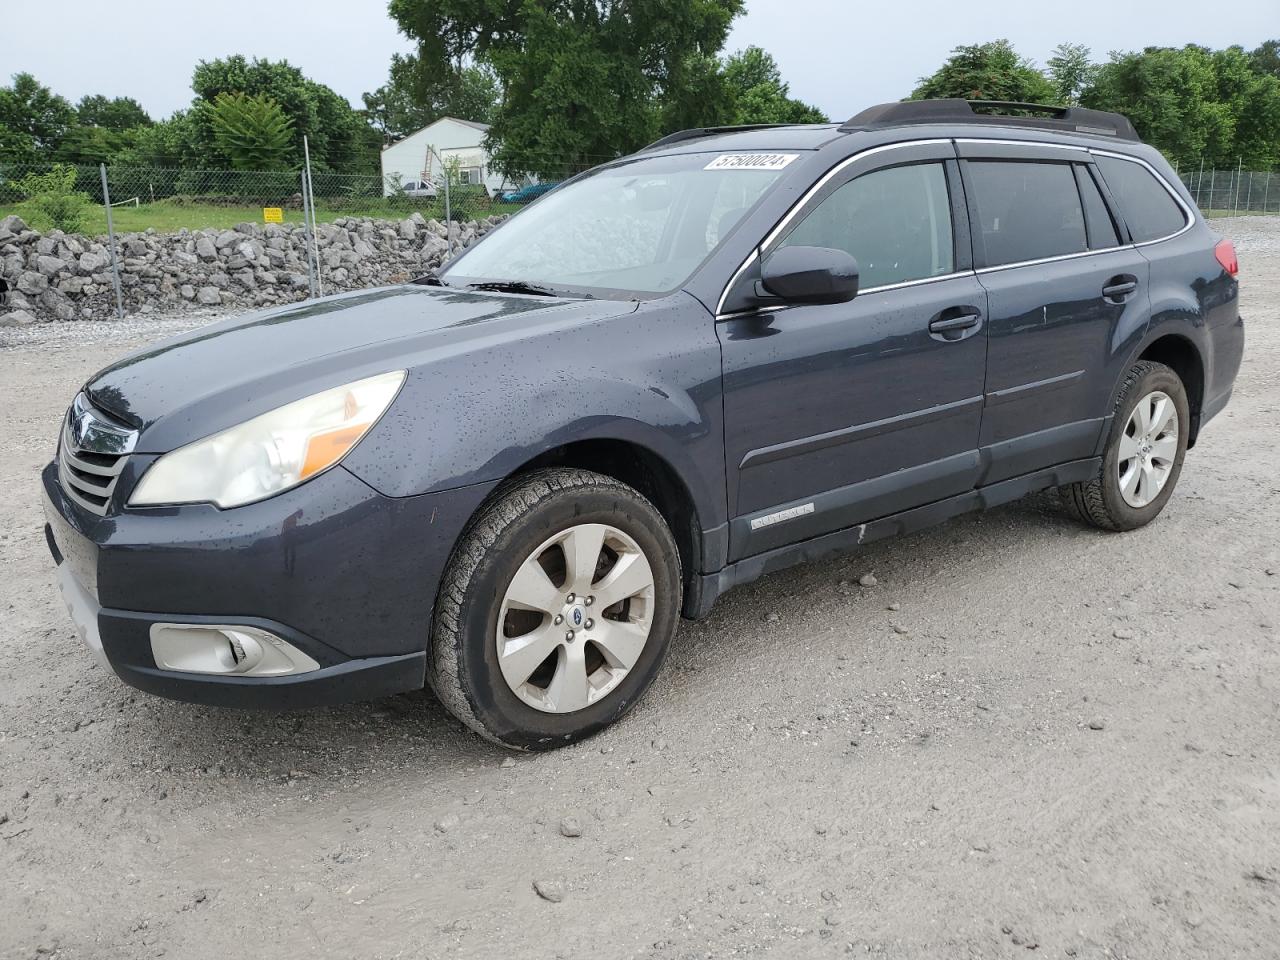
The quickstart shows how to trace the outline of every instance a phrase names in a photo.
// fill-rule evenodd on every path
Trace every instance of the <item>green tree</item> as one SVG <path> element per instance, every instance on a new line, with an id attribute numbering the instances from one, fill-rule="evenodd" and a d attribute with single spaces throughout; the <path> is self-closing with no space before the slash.
<path id="1" fill-rule="evenodd" d="M 78 125 L 86 127 L 96 127 L 119 133 L 141 126 L 151 125 L 152 120 L 145 110 L 136 100 L 126 97 L 107 98 L 101 95 L 90 95 L 82 98 L 75 109 Z"/>
<path id="2" fill-rule="evenodd" d="M 97 126 L 75 126 L 66 133 L 53 155 L 57 160 L 75 164 L 94 165 L 101 163 L 114 163 L 117 158 L 131 147 L 136 138 L 136 127 L 118 132 Z"/>
<path id="3" fill-rule="evenodd" d="M 644 145 L 668 128 L 693 122 L 721 122 L 728 111 L 728 97 L 716 58 L 724 44 L 731 22 L 743 9 L 744 0 L 656 0 L 642 4 L 600 0 L 486 0 L 391 0 L 389 11 L 403 33 L 417 44 L 417 70 L 425 86 L 447 81 L 469 62 L 485 63 L 493 69 L 504 96 L 493 114 L 490 141 L 494 165 L 510 177 L 532 172 L 546 178 L 558 177 Z"/>
<path id="4" fill-rule="evenodd" d="M 201 152 L 200 134 L 191 111 L 177 111 L 171 118 L 132 130 L 132 142 L 115 156 L 115 163 L 133 167 L 209 167 L 208 151 Z"/>
<path id="5" fill-rule="evenodd" d="M 780 69 L 771 54 L 757 46 L 751 46 L 726 58 L 723 69 L 724 79 L 732 99 L 731 124 L 765 123 L 824 123 L 829 120 L 819 109 L 789 97 L 789 84 L 782 80 Z"/>
<path id="6" fill-rule="evenodd" d="M 1008 40 L 998 39 L 987 43 L 956 47 L 945 63 L 931 76 L 923 78 L 911 95 L 911 99 L 957 98 L 972 100 L 989 100 L 1039 103 L 1043 104 L 1061 102 L 1049 80 L 1029 61 L 1018 55 Z"/>
<path id="7" fill-rule="evenodd" d="M 1266 74 L 1257 76 L 1244 93 L 1235 133 L 1235 152 L 1247 168 L 1258 169 L 1280 168 L 1280 76 Z"/>
<path id="8" fill-rule="evenodd" d="M 1140 52 L 1113 53 L 1109 62 L 1100 68 L 1092 86 L 1083 93 L 1082 102 L 1087 106 L 1127 114 L 1144 140 L 1160 148 L 1175 164 L 1186 168 L 1204 162 L 1207 168 L 1243 165 L 1257 170 L 1280 162 L 1280 79 L 1257 70 L 1254 59 L 1237 46 L 1216 52 L 1193 44 L 1180 48 L 1147 48 Z"/>
<path id="9" fill-rule="evenodd" d="M 215 138 L 219 148 L 230 160 L 233 168 L 255 170 L 278 170 L 283 168 L 287 160 L 292 139 L 292 123 L 278 104 L 268 96 L 260 94 L 251 96 L 241 93 L 220 93 L 209 112 Z"/>
<path id="10" fill-rule="evenodd" d="M 1259 73 L 1272 75 L 1280 79 L 1280 40 L 1267 40 L 1249 54 L 1254 69 Z"/>
<path id="11" fill-rule="evenodd" d="M 1067 105 L 1079 105 L 1081 93 L 1093 83 L 1098 71 L 1098 66 L 1092 63 L 1090 48 L 1082 44 L 1064 43 L 1056 46 L 1046 64 L 1049 78 L 1055 90 L 1055 102 Z"/>
<path id="12" fill-rule="evenodd" d="M 74 109 L 66 99 L 55 94 L 29 73 L 20 73 L 13 76 L 12 86 L 0 88 L 0 141 L 42 152 L 49 152 L 56 148 L 76 120 Z"/>
<path id="13" fill-rule="evenodd" d="M 363 97 L 368 122 L 381 132 L 386 143 L 399 140 L 444 116 L 485 123 L 490 122 L 499 100 L 498 81 L 492 70 L 482 65 L 470 64 L 440 80 L 429 81 L 414 55 L 394 54 L 387 83 Z"/>
<path id="14" fill-rule="evenodd" d="M 34 140 L 30 135 L 22 131 L 10 128 L 4 122 L 0 120 L 0 161 L 30 162 L 38 158 L 38 154 Z"/>
<path id="15" fill-rule="evenodd" d="M 192 84 L 197 100 L 191 116 L 198 151 L 206 151 L 216 158 L 219 151 L 208 108 L 215 104 L 220 94 L 244 93 L 250 96 L 264 96 L 274 101 L 291 123 L 291 137 L 284 162 L 291 166 L 302 162 L 302 137 L 307 136 L 313 163 L 316 167 L 341 172 L 371 172 L 377 168 L 377 145 L 366 136 L 367 126 L 362 115 L 353 109 L 348 102 L 328 87 L 311 80 L 286 61 L 275 62 L 236 55 L 221 59 L 200 62 L 194 71 Z"/>
<path id="16" fill-rule="evenodd" d="M 134 143 L 138 130 L 151 124 L 151 119 L 137 101 L 126 97 L 108 98 L 100 94 L 83 97 L 75 109 L 75 123 L 64 134 L 51 154 L 57 160 L 76 164 L 89 165 L 112 163 Z"/>

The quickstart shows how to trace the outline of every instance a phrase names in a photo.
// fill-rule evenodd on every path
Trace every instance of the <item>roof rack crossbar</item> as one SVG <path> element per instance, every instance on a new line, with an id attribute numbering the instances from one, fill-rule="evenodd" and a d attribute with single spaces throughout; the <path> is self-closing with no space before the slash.
<path id="1" fill-rule="evenodd" d="M 792 126 L 791 124 L 777 123 L 758 123 L 744 125 L 694 128 L 678 131 L 667 135 L 657 140 L 645 147 L 639 152 L 643 152 L 698 138 L 723 134 Z"/>
<path id="2" fill-rule="evenodd" d="M 1022 126 L 1098 135 L 1136 141 L 1140 139 L 1128 118 L 1120 114 L 1082 108 L 1004 101 L 965 100 L 956 98 L 897 102 L 877 105 L 862 111 L 840 127 L 841 131 L 880 126 L 931 123 L 968 123 Z"/>

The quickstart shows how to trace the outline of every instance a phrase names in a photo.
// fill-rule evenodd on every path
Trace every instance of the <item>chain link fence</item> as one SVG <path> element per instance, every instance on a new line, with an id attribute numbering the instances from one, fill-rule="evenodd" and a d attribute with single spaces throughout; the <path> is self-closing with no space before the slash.
<path id="1" fill-rule="evenodd" d="M 239 222 L 263 220 L 263 208 L 280 208 L 285 222 L 303 223 L 303 172 L 107 166 L 106 179 L 116 232 L 127 233 L 153 229 L 159 232 L 232 227 Z M 467 221 L 516 212 L 562 178 L 492 193 L 485 186 L 448 181 L 441 175 L 407 184 L 377 175 L 340 174 L 311 169 L 311 193 L 314 198 L 317 223 L 353 216 L 400 220 L 416 212 L 429 219 Z M 32 195 L 39 189 L 38 178 L 46 177 L 56 169 L 72 179 L 70 192 L 81 196 L 79 232 L 97 236 L 107 232 L 101 171 L 97 166 L 38 163 L 7 163 L 0 159 L 0 218 L 16 213 L 39 230 L 60 227 Z"/>
<path id="2" fill-rule="evenodd" d="M 486 231 L 498 218 L 518 211 L 577 170 L 566 163 L 564 177 L 531 181 L 500 191 L 469 182 L 455 170 L 403 182 L 399 176 L 337 174 L 307 166 L 297 171 L 257 171 L 7 162 L 0 156 L 0 223 L 13 214 L 39 233 L 61 230 L 66 239 L 46 239 L 23 254 L 0 251 L 0 284 L 26 283 L 23 300 L 29 305 L 38 297 L 45 311 L 69 316 L 72 308 L 50 288 L 73 299 L 87 290 L 97 296 L 105 287 L 114 301 L 114 313 L 121 318 L 154 286 L 159 294 L 172 293 L 163 277 L 148 277 L 144 259 L 156 260 L 154 247 L 185 243 L 189 263 L 194 233 L 215 234 L 221 245 L 230 230 L 254 236 L 276 225 L 306 238 L 301 242 L 305 288 L 311 297 L 333 291 L 331 284 L 373 282 L 387 266 L 361 262 L 351 251 L 325 250 L 333 236 L 335 248 L 357 235 L 409 240 L 425 229 L 441 238 L 442 253 L 429 242 L 410 243 L 414 250 L 434 258 L 405 268 L 431 268 Z M 104 271 L 80 271 L 84 276 L 63 276 L 86 243 L 107 261 Z M 183 297 L 212 303 L 215 294 L 191 284 L 176 284 Z M 280 272 L 254 266 L 258 281 L 280 284 Z M 212 279 L 221 285 L 217 298 L 226 303 L 227 275 L 217 271 Z M 297 265 L 286 256 L 282 267 L 292 280 Z M 34 274 L 42 268 L 40 256 L 50 273 L 46 281 Z M 216 256 L 204 259 L 224 260 L 220 245 Z M 359 247 L 371 259 L 371 245 Z M 12 244 L 15 231 L 4 230 Z"/>
<path id="3" fill-rule="evenodd" d="M 1280 172 L 1243 170 L 1238 168 L 1233 170 L 1200 169 L 1181 172 L 1180 177 L 1201 210 L 1208 216 L 1220 216 L 1273 213 L 1280 213 Z"/>

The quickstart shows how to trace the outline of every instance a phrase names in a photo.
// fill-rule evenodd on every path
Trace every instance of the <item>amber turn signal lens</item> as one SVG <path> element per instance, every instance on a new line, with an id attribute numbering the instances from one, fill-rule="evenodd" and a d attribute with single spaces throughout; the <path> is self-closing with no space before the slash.
<path id="1" fill-rule="evenodd" d="M 305 479 L 325 469 L 343 457 L 359 440 L 371 424 L 364 423 L 350 426 L 345 426 L 314 435 L 308 440 L 303 463 L 300 473 L 300 479 Z"/>

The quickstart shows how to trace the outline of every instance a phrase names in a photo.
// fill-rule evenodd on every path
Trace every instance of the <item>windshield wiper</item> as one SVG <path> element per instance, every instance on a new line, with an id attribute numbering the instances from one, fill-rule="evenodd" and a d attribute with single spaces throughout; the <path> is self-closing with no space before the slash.
<path id="1" fill-rule="evenodd" d="M 501 292 L 554 297 L 561 297 L 565 294 L 548 287 L 521 280 L 504 280 L 473 283 L 466 285 L 470 289 L 484 291 Z"/>

